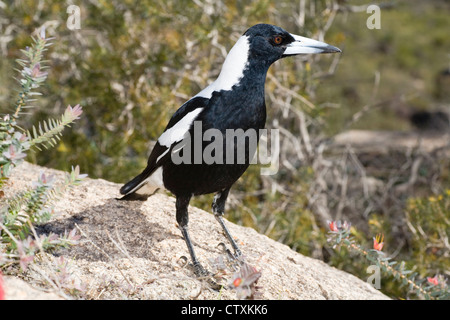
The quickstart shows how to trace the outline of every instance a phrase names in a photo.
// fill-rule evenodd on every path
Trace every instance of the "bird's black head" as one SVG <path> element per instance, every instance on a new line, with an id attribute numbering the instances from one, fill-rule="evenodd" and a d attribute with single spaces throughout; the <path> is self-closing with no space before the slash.
<path id="1" fill-rule="evenodd" d="M 197 96 L 210 98 L 213 92 L 229 91 L 235 86 L 239 85 L 246 74 L 250 78 L 252 83 L 264 83 L 266 74 L 271 64 L 281 58 L 293 55 L 306 54 L 341 52 L 341 50 L 325 43 L 292 34 L 277 26 L 266 24 L 257 24 L 247 30 L 238 40 L 229 52 L 225 60 L 218 78 L 209 86 L 197 94 Z M 263 81 L 258 82 L 258 79 Z"/>
<path id="2" fill-rule="evenodd" d="M 243 37 L 247 37 L 247 41 L 249 42 L 249 59 L 257 59 L 268 63 L 269 65 L 281 58 L 293 55 L 305 54 L 326 53 L 341 52 L 341 50 L 325 43 L 292 34 L 277 26 L 266 24 L 257 24 L 248 29 L 244 34 Z"/>

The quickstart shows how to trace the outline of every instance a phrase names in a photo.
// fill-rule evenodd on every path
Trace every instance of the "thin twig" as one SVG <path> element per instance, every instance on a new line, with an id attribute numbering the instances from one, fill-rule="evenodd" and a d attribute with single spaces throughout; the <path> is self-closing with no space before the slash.
<path id="1" fill-rule="evenodd" d="M 123 273 L 121 269 L 118 267 L 113 258 L 102 249 L 94 243 L 84 231 L 75 223 L 75 226 L 86 239 L 98 250 L 106 256 L 113 265 L 119 272 L 128 284 L 135 290 L 135 287 L 128 279 Z"/>

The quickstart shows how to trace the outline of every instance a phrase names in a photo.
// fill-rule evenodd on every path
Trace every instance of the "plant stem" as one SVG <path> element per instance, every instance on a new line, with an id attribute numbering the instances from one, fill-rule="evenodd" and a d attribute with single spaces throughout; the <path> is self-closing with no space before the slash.
<path id="1" fill-rule="evenodd" d="M 391 275 L 395 277 L 397 276 L 403 280 L 404 280 L 411 286 L 416 290 L 420 291 L 423 296 L 428 296 L 428 295 L 427 291 L 423 289 L 420 285 L 416 284 L 414 281 L 410 280 L 407 276 L 400 272 L 384 261 L 377 259 L 378 263 L 384 267 Z M 352 250 L 356 251 L 361 254 L 367 258 L 368 254 L 368 252 L 359 246 L 354 243 L 347 244 L 343 243 L 341 244 L 343 245 L 349 249 Z"/>

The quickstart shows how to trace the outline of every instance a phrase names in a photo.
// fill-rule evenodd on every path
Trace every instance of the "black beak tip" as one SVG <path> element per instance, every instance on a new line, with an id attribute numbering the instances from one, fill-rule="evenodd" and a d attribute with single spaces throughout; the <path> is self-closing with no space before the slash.
<path id="1" fill-rule="evenodd" d="M 342 50 L 336 47 L 329 45 L 324 52 L 325 53 L 342 53 Z"/>

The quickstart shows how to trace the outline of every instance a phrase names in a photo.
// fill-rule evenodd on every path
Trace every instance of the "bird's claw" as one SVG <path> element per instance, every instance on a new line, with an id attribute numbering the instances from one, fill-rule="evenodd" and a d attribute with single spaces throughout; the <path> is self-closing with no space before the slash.
<path id="1" fill-rule="evenodd" d="M 194 268 L 194 272 L 196 276 L 200 279 L 206 280 L 206 281 L 212 289 L 216 291 L 220 291 L 222 287 L 222 286 L 215 281 L 213 279 L 214 274 L 213 274 L 206 269 L 200 264 L 199 263 L 195 263 L 193 264 Z"/>
<path id="2" fill-rule="evenodd" d="M 240 265 L 243 261 L 243 256 L 240 250 L 239 249 L 235 250 L 234 254 L 231 252 L 223 242 L 220 242 L 217 247 L 221 248 L 228 258 L 229 261 L 233 262 L 233 265 Z"/>
<path id="3" fill-rule="evenodd" d="M 197 277 L 201 278 L 208 277 L 212 276 L 212 275 L 209 271 L 204 268 L 203 267 L 202 265 L 198 263 L 195 263 L 193 264 L 194 268 L 194 273 L 195 273 Z"/>

